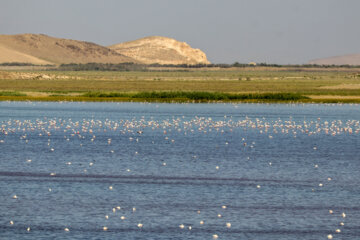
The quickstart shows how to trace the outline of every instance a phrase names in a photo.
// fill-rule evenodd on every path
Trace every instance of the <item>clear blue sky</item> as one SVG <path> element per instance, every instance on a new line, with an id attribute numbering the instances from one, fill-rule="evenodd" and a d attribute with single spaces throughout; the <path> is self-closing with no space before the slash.
<path id="1" fill-rule="evenodd" d="M 232 63 L 236 61 L 244 63 L 251 61 L 273 63 L 288 64 L 305 63 L 311 59 L 355 53 L 360 53 L 360 0 L 97 0 L 0 0 L 0 34 L 41 33 L 52 36 L 80 40 L 84 40 L 104 45 L 110 45 L 147 36 L 154 35 L 171 37 L 188 43 L 193 47 L 202 49 L 207 55 L 210 61 L 217 63 Z"/>

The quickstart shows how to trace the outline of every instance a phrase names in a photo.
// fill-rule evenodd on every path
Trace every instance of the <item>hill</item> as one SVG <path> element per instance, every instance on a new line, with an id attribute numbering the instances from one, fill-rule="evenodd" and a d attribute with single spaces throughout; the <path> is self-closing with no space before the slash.
<path id="1" fill-rule="evenodd" d="M 347 55 L 331 57 L 327 58 L 313 60 L 309 62 L 310 64 L 327 65 L 360 65 L 360 54 L 350 54 L 352 55 Z"/>
<path id="2" fill-rule="evenodd" d="M 19 35 L 0 35 L 0 62 L 23 62 L 37 64 L 50 64 L 73 63 L 86 63 L 90 62 L 105 63 L 137 62 L 137 61 L 129 57 L 123 55 L 110 49 L 93 43 L 67 39 L 56 38 L 41 34 L 21 34 Z"/>
<path id="3" fill-rule="evenodd" d="M 136 40 L 113 45 L 108 47 L 111 49 L 121 54 L 125 55 L 138 61 L 142 63 L 149 64 L 157 63 L 162 64 L 210 64 L 206 57 L 205 53 L 198 49 L 191 48 L 188 44 L 184 42 L 180 42 L 174 39 L 165 37 L 153 36 Z"/>
<path id="4" fill-rule="evenodd" d="M 51 62 L 50 62 L 37 58 L 33 56 L 22 53 L 9 48 L 6 46 L 4 46 L 0 45 L 0 63 L 9 62 L 29 63 L 30 63 L 38 65 L 42 65 L 51 64 Z"/>

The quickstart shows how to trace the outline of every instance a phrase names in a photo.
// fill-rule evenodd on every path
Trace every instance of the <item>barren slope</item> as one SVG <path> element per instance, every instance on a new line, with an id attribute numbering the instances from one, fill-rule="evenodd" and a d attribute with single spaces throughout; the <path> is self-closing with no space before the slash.
<path id="1" fill-rule="evenodd" d="M 38 65 L 42 65 L 51 64 L 50 62 L 31 56 L 14 50 L 0 44 L 0 63 L 9 62 L 29 63 L 30 63 Z"/>
<path id="2" fill-rule="evenodd" d="M 331 57 L 322 59 L 319 59 L 313 60 L 309 62 L 310 64 L 327 65 L 360 65 L 360 54 L 351 54 L 353 55 L 348 55 Z"/>
<path id="3" fill-rule="evenodd" d="M 148 37 L 136 40 L 109 46 L 109 48 L 117 52 L 137 60 L 140 62 L 147 64 L 157 63 L 162 64 L 207 64 L 211 63 L 207 59 L 205 53 L 199 49 L 195 49 L 191 48 L 188 44 L 184 42 L 180 42 L 171 38 L 154 36 L 152 37 Z"/>
<path id="4" fill-rule="evenodd" d="M 74 40 L 56 38 L 41 34 L 22 34 L 20 35 L 0 35 L 0 45 L 2 48 L 0 51 L 0 62 L 11 62 L 13 58 L 17 62 L 30 62 L 35 64 L 39 64 L 39 62 L 60 64 L 61 63 L 86 63 L 90 62 L 107 63 L 136 62 L 135 60 L 131 58 L 118 53 L 108 48 L 92 43 Z"/>

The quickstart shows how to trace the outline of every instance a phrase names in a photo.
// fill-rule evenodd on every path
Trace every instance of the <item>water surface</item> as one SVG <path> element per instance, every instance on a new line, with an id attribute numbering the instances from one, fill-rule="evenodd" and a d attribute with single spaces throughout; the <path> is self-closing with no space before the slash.
<path id="1" fill-rule="evenodd" d="M 0 102 L 0 239 L 201 239 L 213 239 L 214 233 L 221 239 L 326 239 L 329 233 L 336 239 L 357 239 L 360 235 L 360 181 L 358 174 L 360 167 L 360 116 L 359 105 L 273 104 L 177 104 L 113 103 L 74 103 Z"/>

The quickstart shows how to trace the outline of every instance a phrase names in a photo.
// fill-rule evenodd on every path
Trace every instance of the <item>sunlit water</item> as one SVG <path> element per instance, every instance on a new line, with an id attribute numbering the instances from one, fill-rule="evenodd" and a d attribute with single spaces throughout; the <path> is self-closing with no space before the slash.
<path id="1" fill-rule="evenodd" d="M 358 105 L 212 104 L 73 103 L 52 103 L 0 102 L 0 239 L 214 239 L 216 234 L 219 239 L 327 239 L 330 233 L 334 239 L 360 239 L 360 233 L 360 109 Z"/>

